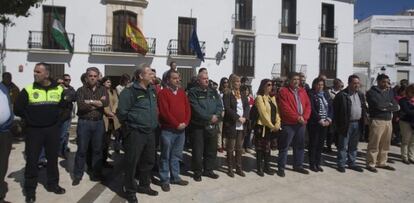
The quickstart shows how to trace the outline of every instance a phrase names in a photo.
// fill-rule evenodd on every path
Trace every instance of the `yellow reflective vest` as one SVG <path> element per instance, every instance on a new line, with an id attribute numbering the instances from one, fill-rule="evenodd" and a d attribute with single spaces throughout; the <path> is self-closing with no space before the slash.
<path id="1" fill-rule="evenodd" d="M 33 83 L 25 87 L 25 89 L 28 95 L 28 101 L 29 105 L 45 105 L 55 104 L 57 105 L 61 100 L 63 92 L 63 88 L 60 86 L 46 90 L 44 89 L 33 88 Z"/>

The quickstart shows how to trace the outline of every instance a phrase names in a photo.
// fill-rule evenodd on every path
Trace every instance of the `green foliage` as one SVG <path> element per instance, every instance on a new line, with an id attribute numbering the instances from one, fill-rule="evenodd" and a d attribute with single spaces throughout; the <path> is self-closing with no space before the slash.
<path id="1" fill-rule="evenodd" d="M 39 7 L 41 3 L 44 0 L 0 0 L 0 24 L 7 25 L 11 25 L 12 23 L 10 17 L 11 16 L 19 17 L 22 16 L 26 17 L 29 16 L 29 10 L 32 6 Z"/>

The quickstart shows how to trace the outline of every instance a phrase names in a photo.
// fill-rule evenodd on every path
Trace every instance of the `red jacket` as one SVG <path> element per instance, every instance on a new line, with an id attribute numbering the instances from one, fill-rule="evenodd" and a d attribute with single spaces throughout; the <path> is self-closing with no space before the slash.
<path id="1" fill-rule="evenodd" d="M 297 124 L 298 122 L 299 115 L 297 111 L 297 105 L 293 90 L 291 88 L 287 87 L 282 87 L 279 91 L 278 98 L 278 100 L 277 98 L 280 113 L 281 121 L 282 119 L 282 124 L 286 124 L 290 125 Z M 309 98 L 307 93 L 305 89 L 299 87 L 298 92 L 301 102 L 303 110 L 303 117 L 305 121 L 306 124 L 311 114 L 311 107 Z"/>
<path id="2" fill-rule="evenodd" d="M 165 87 L 161 90 L 158 95 L 158 105 L 161 128 L 164 129 L 177 129 L 180 123 L 184 123 L 188 126 L 190 120 L 191 114 L 191 108 L 186 94 L 182 88 L 178 89 L 176 96 L 170 88 Z"/>

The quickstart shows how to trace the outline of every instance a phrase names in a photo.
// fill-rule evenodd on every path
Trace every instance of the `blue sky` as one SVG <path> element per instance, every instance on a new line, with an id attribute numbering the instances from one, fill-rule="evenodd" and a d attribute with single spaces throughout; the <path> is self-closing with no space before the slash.
<path id="1" fill-rule="evenodd" d="M 355 7 L 355 18 L 361 20 L 366 18 L 372 15 L 391 15 L 410 8 L 414 8 L 414 0 L 356 0 Z"/>

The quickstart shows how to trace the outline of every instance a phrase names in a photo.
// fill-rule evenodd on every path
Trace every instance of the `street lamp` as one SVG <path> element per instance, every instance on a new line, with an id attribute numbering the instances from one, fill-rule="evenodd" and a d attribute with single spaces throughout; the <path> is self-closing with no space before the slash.
<path id="1" fill-rule="evenodd" d="M 225 59 L 225 55 L 229 47 L 230 42 L 227 37 L 223 43 L 223 48 L 222 46 L 221 51 L 217 52 L 216 57 L 216 64 L 219 65 L 221 61 Z"/>

